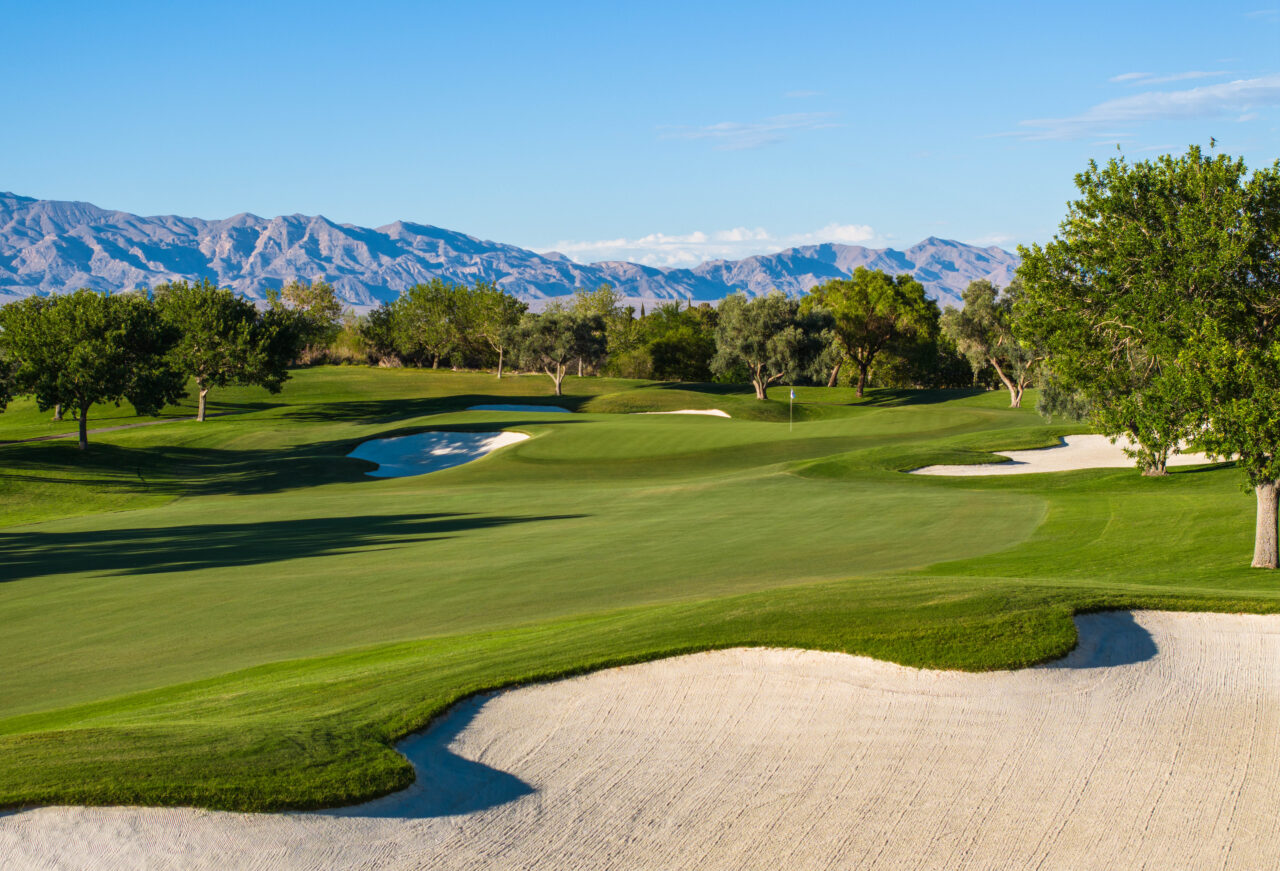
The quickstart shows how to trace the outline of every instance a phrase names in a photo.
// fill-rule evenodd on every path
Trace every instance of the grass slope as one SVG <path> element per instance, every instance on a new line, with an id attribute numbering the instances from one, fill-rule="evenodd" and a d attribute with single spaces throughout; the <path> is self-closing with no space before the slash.
<path id="1" fill-rule="evenodd" d="M 226 415 L 201 424 L 181 421 L 99 435 L 86 455 L 64 441 L 0 445 L 0 647 L 0 806 L 51 802 L 189 804 L 225 808 L 314 807 L 352 802 L 403 787 L 413 773 L 389 745 L 468 693 L 697 649 L 762 644 L 842 650 L 919 666 L 976 669 L 1016 667 L 1058 656 L 1075 644 L 1071 613 L 1105 606 L 1280 611 L 1280 588 L 1271 575 L 1247 569 L 1253 507 L 1231 467 L 1179 471 L 1162 480 L 1114 470 L 1009 478 L 922 478 L 900 473 L 926 463 L 991 461 L 990 449 L 1046 445 L 1072 427 L 1046 424 L 1028 410 L 1007 410 L 1002 394 L 879 392 L 858 403 L 847 390 L 797 389 L 796 425 L 788 429 L 786 406 L 719 385 L 665 385 L 605 379 L 569 379 L 564 399 L 549 398 L 547 378 L 330 367 L 299 371 L 280 397 L 233 389 L 214 397 Z M 363 439 L 428 428 L 525 431 L 534 438 L 464 467 L 416 478 L 372 479 L 345 453 Z M 465 412 L 468 405 L 502 402 L 564 404 L 578 415 Z M 18 403 L 0 418 L 0 440 L 38 430 L 34 411 Z M 624 412 L 719 407 L 735 417 L 629 416 Z"/>

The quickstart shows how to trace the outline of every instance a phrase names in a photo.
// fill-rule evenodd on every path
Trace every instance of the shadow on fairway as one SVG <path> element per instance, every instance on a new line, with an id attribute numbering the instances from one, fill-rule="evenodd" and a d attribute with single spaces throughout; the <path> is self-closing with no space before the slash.
<path id="1" fill-rule="evenodd" d="M 536 792 L 532 786 L 513 775 L 455 754 L 448 748 L 455 738 L 472 722 L 487 699 L 481 696 L 463 701 L 431 727 L 398 743 L 395 748 L 412 763 L 416 772 L 416 782 L 406 790 L 362 805 L 316 812 L 328 816 L 379 818 L 428 818 L 476 812 L 499 806 Z"/>
<path id="2" fill-rule="evenodd" d="M 514 524 L 572 519 L 586 515 L 499 516 L 455 513 L 326 517 L 236 524 L 216 524 L 75 532 L 0 532 L 0 582 L 85 571 L 100 576 L 121 576 L 253 565 L 374 548 L 380 549 L 453 537 L 466 532 Z"/>
<path id="3" fill-rule="evenodd" d="M 300 408 L 284 413 L 286 419 L 308 422 L 336 422 L 385 423 L 429 415 L 464 411 L 475 405 L 511 404 L 551 406 L 549 412 L 561 408 L 576 412 L 593 397 L 579 396 L 539 396 L 535 397 L 481 394 L 463 394 L 438 397 L 414 399 L 365 400 L 325 403 Z"/>
<path id="4" fill-rule="evenodd" d="M 870 406 L 893 407 L 936 404 L 981 395 L 989 391 L 978 388 L 926 389 L 873 388 L 868 390 L 865 398 L 853 404 Z"/>
<path id="5" fill-rule="evenodd" d="M 1105 611 L 1077 615 L 1074 619 L 1077 628 L 1078 642 L 1076 648 L 1063 659 L 1046 664 L 1044 668 L 1061 669 L 1065 668 L 1078 669 L 1103 668 L 1135 664 L 1152 659 L 1158 651 L 1156 643 L 1150 633 L 1136 621 L 1130 611 Z"/>

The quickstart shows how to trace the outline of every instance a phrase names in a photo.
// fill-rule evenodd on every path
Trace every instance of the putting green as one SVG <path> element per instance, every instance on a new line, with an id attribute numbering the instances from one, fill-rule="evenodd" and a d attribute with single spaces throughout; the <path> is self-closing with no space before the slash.
<path id="1" fill-rule="evenodd" d="M 1272 575 L 1248 570 L 1253 505 L 1231 467 L 1181 471 L 1156 481 L 1121 469 L 999 479 L 929 479 L 900 471 L 929 464 L 991 461 L 990 449 L 1041 446 L 1078 427 L 1047 424 L 1029 410 L 1009 410 L 1001 393 L 874 392 L 858 403 L 847 390 L 797 389 L 796 423 L 789 429 L 787 406 L 717 385 L 664 385 L 604 379 L 569 379 L 561 405 L 577 413 L 465 410 L 473 405 L 549 404 L 547 378 L 320 367 L 297 372 L 282 395 L 229 390 L 212 397 L 225 416 L 100 434 L 83 455 L 68 441 L 0 445 L 0 657 L 0 802 L 136 802 L 246 808 L 326 805 L 370 797 L 404 785 L 412 774 L 387 743 L 422 725 L 455 699 L 480 689 L 701 648 L 768 643 L 865 653 L 908 664 L 981 669 L 1021 665 L 1060 654 L 1074 642 L 1073 611 L 1108 606 L 1277 610 L 1280 590 Z M 419 477 L 377 479 L 364 475 L 372 465 L 344 456 L 360 441 L 429 429 L 526 432 L 532 438 L 472 463 Z M 0 440 L 59 430 L 23 401 L 0 417 Z M 620 413 L 715 406 L 732 418 Z"/>

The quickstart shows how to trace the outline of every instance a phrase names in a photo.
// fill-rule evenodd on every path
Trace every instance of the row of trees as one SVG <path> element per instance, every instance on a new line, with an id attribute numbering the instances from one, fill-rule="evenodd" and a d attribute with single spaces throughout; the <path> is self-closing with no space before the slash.
<path id="1" fill-rule="evenodd" d="M 333 299 L 332 287 L 292 283 L 273 296 L 264 312 L 229 290 L 217 288 L 206 280 L 196 284 L 177 282 L 162 284 L 149 293 L 102 294 L 87 290 L 60 296 L 26 298 L 0 308 L 0 409 L 16 394 L 33 394 L 41 410 L 52 410 L 59 420 L 66 410 L 79 421 L 79 448 L 87 448 L 89 412 L 93 404 L 129 402 L 139 414 L 151 414 L 186 395 L 188 383 L 195 383 L 199 421 L 206 419 L 206 397 L 212 388 L 235 384 L 255 384 L 277 393 L 288 376 L 287 368 L 309 348 L 328 341 L 335 328 L 336 313 L 327 301 Z"/>

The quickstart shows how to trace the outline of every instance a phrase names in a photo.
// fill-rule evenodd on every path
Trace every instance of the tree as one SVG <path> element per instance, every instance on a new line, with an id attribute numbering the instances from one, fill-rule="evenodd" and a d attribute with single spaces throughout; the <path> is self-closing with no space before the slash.
<path id="1" fill-rule="evenodd" d="M 604 323 L 598 315 L 581 315 L 556 307 L 538 314 L 527 313 L 519 324 L 517 343 L 522 360 L 529 366 L 542 369 L 553 381 L 555 396 L 562 396 L 562 384 L 570 362 L 577 358 L 594 364 L 603 357 L 606 347 Z"/>
<path id="2" fill-rule="evenodd" d="M 1015 302 L 1022 294 L 1021 286 L 1016 279 L 1003 294 L 987 279 L 971 281 L 963 294 L 964 307 L 958 310 L 949 306 L 942 314 L 941 327 L 955 344 L 958 351 L 968 359 L 976 376 L 989 365 L 1010 393 L 1010 407 L 1020 408 L 1024 390 L 1032 383 L 1036 368 L 1043 358 L 1018 340 L 1013 330 L 1013 313 Z"/>
<path id="3" fill-rule="evenodd" d="M 1280 499 L 1280 239 L 1280 160 L 1246 178 L 1243 162 L 1220 158 L 1202 170 L 1206 177 L 1200 199 L 1221 201 L 1213 215 L 1221 220 L 1216 232 L 1196 236 L 1196 256 L 1208 258 L 1212 273 L 1224 263 L 1233 263 L 1233 281 L 1209 284 L 1209 308 L 1183 351 L 1183 363 L 1195 390 L 1207 407 L 1207 425 L 1199 437 L 1211 456 L 1235 460 L 1256 498 L 1254 568 L 1280 568 L 1277 510 Z"/>
<path id="4" fill-rule="evenodd" d="M 226 289 L 220 289 L 206 279 L 194 285 L 181 281 L 159 285 L 153 292 L 157 311 L 178 337 L 171 352 L 175 366 L 195 381 L 198 395 L 197 422 L 206 419 L 206 397 L 211 387 L 224 387 L 230 384 L 263 386 L 273 393 L 279 392 L 288 375 L 286 367 L 293 358 L 292 348 L 275 340 L 282 326 L 273 319 L 262 316 L 252 304 Z"/>
<path id="5" fill-rule="evenodd" d="M 129 401 L 140 415 L 153 413 L 184 395 L 185 377 L 173 365 L 170 352 L 177 338 L 172 328 L 157 318 L 148 300 L 135 294 L 106 295 L 83 289 L 71 294 L 49 298 L 27 298 L 0 309 L 0 321 L 15 370 L 17 388 L 33 394 L 42 411 L 59 404 L 72 411 L 79 421 L 79 448 L 87 448 L 88 411 L 94 403 Z"/>
<path id="6" fill-rule="evenodd" d="M 474 333 L 485 341 L 498 356 L 497 365 L 497 378 L 502 379 L 505 353 L 511 348 L 521 318 L 528 309 L 527 305 L 493 284 L 483 282 L 476 285 L 470 296 L 472 315 L 469 319 Z"/>
<path id="7" fill-rule="evenodd" d="M 828 340 L 817 320 L 800 316 L 799 305 L 776 290 L 766 295 L 749 300 L 743 293 L 727 296 L 719 306 L 715 337 L 717 352 L 711 363 L 712 371 L 719 374 L 731 372 L 740 367 L 747 369 L 758 400 L 767 400 L 767 386 L 785 378 L 794 381 L 808 370 Z"/>
<path id="8" fill-rule="evenodd" d="M 285 310 L 295 313 L 295 322 L 291 327 L 298 335 L 301 346 L 300 354 L 304 361 L 311 361 L 330 345 L 340 331 L 343 310 L 334 288 L 321 278 L 311 283 L 294 279 L 283 287 L 280 291 L 268 290 L 266 295 L 269 309 L 279 312 Z"/>
<path id="9" fill-rule="evenodd" d="M 1280 304 L 1280 161 L 1248 177 L 1243 161 L 1223 155 L 1206 155 L 1194 145 L 1186 154 L 1133 164 L 1116 157 L 1103 168 L 1093 163 L 1075 179 L 1082 199 L 1071 203 L 1059 236 L 1047 246 L 1021 250 L 1028 297 L 1018 310 L 1018 323 L 1053 340 L 1049 349 L 1051 369 L 1085 397 L 1091 416 L 1109 427 L 1108 435 L 1134 431 L 1143 465 L 1176 440 L 1194 434 L 1212 456 L 1235 459 L 1257 499 L 1254 567 L 1277 568 L 1277 494 L 1280 488 L 1280 354 L 1276 334 Z"/>
<path id="10" fill-rule="evenodd" d="M 1126 449 L 1146 475 L 1164 475 L 1168 455 L 1203 429 L 1212 404 L 1196 391 L 1184 349 L 1200 336 L 1202 321 L 1215 308 L 1213 300 L 1231 298 L 1245 259 L 1240 231 L 1242 163 L 1206 157 L 1193 147 L 1187 155 L 1131 164 L 1119 157 L 1100 167 L 1094 161 L 1075 179 L 1081 198 L 1068 204 L 1068 214 L 1051 243 L 1019 249 L 1024 259 L 1018 274 L 1026 289 L 1014 303 L 1016 333 L 1043 349 L 1053 373 L 1053 390 L 1074 395 L 1069 401 L 1085 410 L 1092 425 L 1113 438 L 1126 437 L 1133 445 Z"/>
<path id="11" fill-rule="evenodd" d="M 606 347 L 603 357 L 625 353 L 637 347 L 632 329 L 634 310 L 622 307 L 623 297 L 608 284 L 602 284 L 593 291 L 575 290 L 569 309 L 577 316 L 587 318 L 599 318 L 605 334 Z M 580 357 L 577 362 L 578 375 L 583 376 L 584 360 Z"/>
<path id="12" fill-rule="evenodd" d="M 910 275 L 904 274 L 893 277 L 882 271 L 858 267 L 849 279 L 836 279 L 814 288 L 803 302 L 807 311 L 821 308 L 830 312 L 833 322 L 832 336 L 843 356 L 858 368 L 857 397 L 863 397 L 870 370 L 882 353 L 897 353 L 901 343 L 917 339 L 931 330 L 936 334 L 938 319 L 937 305 L 926 297 L 923 286 Z M 836 359 L 828 384 L 834 386 L 842 360 Z"/>
<path id="13" fill-rule="evenodd" d="M 431 361 L 433 369 L 438 368 L 441 359 L 448 356 L 459 344 L 461 336 L 459 324 L 463 314 L 465 288 L 460 288 L 436 278 L 427 283 L 417 284 L 405 291 L 393 305 L 393 333 L 397 350 L 406 358 Z"/>

